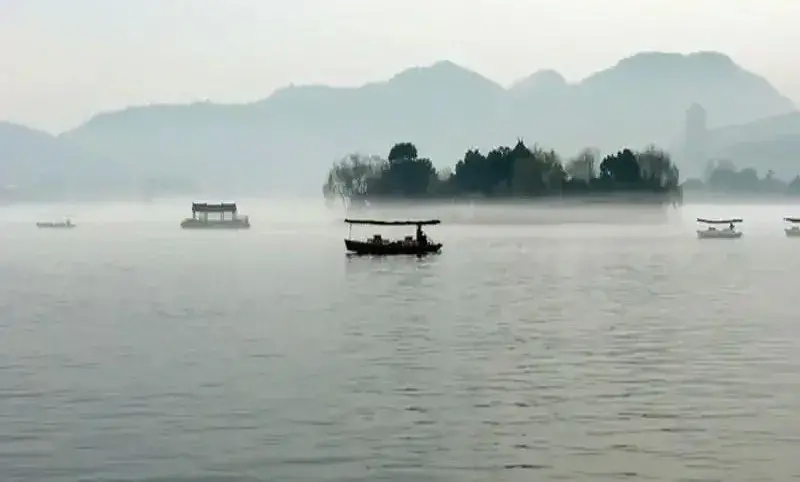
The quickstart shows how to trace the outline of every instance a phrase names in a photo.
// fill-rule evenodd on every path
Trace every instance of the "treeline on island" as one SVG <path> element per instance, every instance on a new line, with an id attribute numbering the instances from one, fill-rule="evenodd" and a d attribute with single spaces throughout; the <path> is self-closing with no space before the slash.
<path id="1" fill-rule="evenodd" d="M 437 171 L 429 158 L 420 157 L 415 145 L 408 142 L 395 144 L 390 150 L 387 158 L 352 154 L 335 163 L 330 170 L 323 188 L 324 195 L 330 200 L 340 197 L 353 201 L 368 200 L 454 199 L 464 197 L 494 199 L 558 197 L 620 194 L 658 202 L 675 202 L 680 199 L 679 172 L 667 153 L 653 146 L 641 151 L 625 149 L 601 159 L 597 150 L 586 149 L 564 162 L 556 152 L 538 147 L 529 148 L 520 139 L 514 147 L 500 146 L 485 154 L 475 149 L 468 150 L 452 169 Z"/>

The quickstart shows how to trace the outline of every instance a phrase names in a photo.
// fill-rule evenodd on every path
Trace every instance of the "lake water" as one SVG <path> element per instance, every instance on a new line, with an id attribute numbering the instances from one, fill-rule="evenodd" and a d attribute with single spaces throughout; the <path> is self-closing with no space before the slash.
<path id="1" fill-rule="evenodd" d="M 651 480 L 782 481 L 800 477 L 800 321 L 797 308 L 800 238 L 785 238 L 781 217 L 800 213 L 786 206 L 688 206 L 668 211 L 651 224 L 618 224 L 593 211 L 584 223 L 446 224 L 427 231 L 445 244 L 442 255 L 425 258 L 351 258 L 344 255 L 342 213 L 326 211 L 318 202 L 241 201 L 240 208 L 251 215 L 253 229 L 239 232 L 181 231 L 176 224 L 186 215 L 186 203 L 6 207 L 0 210 L 0 467 L 3 480 L 46 481 L 311 481 L 324 480 L 449 481 L 522 480 L 551 481 Z M 743 216 L 745 236 L 737 241 L 695 239 L 695 216 Z M 68 214 L 79 227 L 72 230 L 36 230 L 34 221 L 59 219 Z M 372 235 L 372 229 L 358 228 L 353 234 Z"/>

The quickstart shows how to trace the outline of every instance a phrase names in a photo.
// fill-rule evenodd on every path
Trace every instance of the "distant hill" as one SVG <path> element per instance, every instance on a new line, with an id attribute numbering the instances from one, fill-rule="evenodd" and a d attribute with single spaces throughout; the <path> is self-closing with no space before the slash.
<path id="1" fill-rule="evenodd" d="M 237 105 L 199 104 L 141 106 L 98 115 L 85 124 L 60 136 L 59 140 L 81 149 L 87 155 L 110 159 L 132 177 L 183 178 L 197 184 L 199 190 L 213 196 L 216 191 L 240 190 L 252 194 L 305 190 L 316 193 L 321 179 L 332 161 L 352 151 L 383 154 L 397 141 L 413 141 L 424 155 L 432 158 L 437 165 L 452 165 L 470 147 L 484 148 L 513 142 L 516 138 L 554 148 L 567 156 L 588 145 L 610 152 L 624 145 L 639 147 L 652 142 L 667 145 L 682 133 L 686 107 L 697 101 L 708 111 L 710 126 L 744 123 L 793 111 L 796 106 L 762 78 L 741 68 L 725 55 L 709 52 L 686 55 L 654 52 L 636 54 L 579 82 L 571 84 L 555 71 L 541 71 L 506 88 L 468 69 L 446 61 L 402 71 L 389 80 L 352 88 L 317 86 L 286 87 L 255 103 Z"/>
<path id="2" fill-rule="evenodd" d="M 127 197 L 138 197 L 163 190 L 163 185 L 145 177 L 137 178 L 131 175 L 130 169 L 123 163 L 116 162 L 113 157 L 92 153 L 73 145 L 67 140 L 46 133 L 8 122 L 0 122 L 0 201 L 35 200 L 79 200 Z"/>
<path id="3" fill-rule="evenodd" d="M 770 170 L 774 171 L 775 175 L 786 180 L 791 180 L 800 173 L 800 111 L 761 119 L 751 122 L 713 129 L 708 132 L 707 145 L 707 155 L 709 159 L 724 159 L 730 161 L 739 168 L 753 167 L 763 174 Z"/>
<path id="4" fill-rule="evenodd" d="M 0 122 L 0 192 L 4 198 L 19 196 L 26 198 L 48 197 L 53 198 L 70 197 L 73 192 L 85 189 L 89 186 L 96 188 L 105 184 L 111 174 L 99 157 L 90 155 L 78 148 L 49 134 L 11 123 Z"/>

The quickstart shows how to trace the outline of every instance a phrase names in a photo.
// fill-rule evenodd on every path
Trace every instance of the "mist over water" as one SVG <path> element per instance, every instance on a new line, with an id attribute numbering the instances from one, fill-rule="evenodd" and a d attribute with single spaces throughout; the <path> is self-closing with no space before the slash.
<path id="1" fill-rule="evenodd" d="M 315 199 L 236 199 L 240 213 L 251 216 L 250 231 L 186 231 L 177 226 L 191 211 L 191 199 L 135 204 L 18 205 L 0 208 L 0 417 L 0 467 L 7 480 L 186 480 L 569 480 L 788 480 L 799 475 L 800 430 L 794 420 L 800 411 L 800 338 L 795 305 L 800 240 L 784 237 L 782 217 L 800 215 L 800 207 L 785 205 L 688 204 L 680 208 L 510 206 L 483 207 L 404 205 L 369 210 L 362 217 L 439 217 L 445 222 L 426 231 L 445 246 L 439 256 L 383 258 L 345 256 L 342 239 L 348 235 L 344 210 Z M 696 217 L 742 217 L 745 236 L 739 240 L 697 240 Z M 403 236 L 409 229 L 358 227 L 352 236 Z M 67 218 L 78 224 L 74 230 L 36 229 L 35 222 Z"/>
<path id="2" fill-rule="evenodd" d="M 580 229 L 582 225 L 593 228 L 603 227 L 607 230 L 628 229 L 635 224 L 658 225 L 671 230 L 694 229 L 695 218 L 744 218 L 746 231 L 779 230 L 784 216 L 800 216 L 800 203 L 737 203 L 734 198 L 716 202 L 702 202 L 690 203 L 678 208 L 667 205 L 638 205 L 627 203 L 502 202 L 487 204 L 464 202 L 394 203 L 347 209 L 339 201 L 328 205 L 322 200 L 311 198 L 240 198 L 236 200 L 240 216 L 250 215 L 253 230 L 263 232 L 287 226 L 303 226 L 309 230 L 322 225 L 342 223 L 345 218 L 393 220 L 420 219 L 440 219 L 445 224 L 439 228 L 479 226 L 504 226 L 529 230 L 535 227 L 546 227 L 533 235 L 545 235 L 563 225 L 569 230 Z M 137 203 L 124 202 L 114 203 L 41 203 L 19 204 L 0 207 L 0 222 L 15 228 L 29 228 L 39 221 L 56 221 L 68 218 L 84 227 L 106 227 L 110 224 L 117 229 L 127 226 L 150 227 L 142 232 L 148 232 L 154 227 L 177 226 L 182 218 L 191 217 L 191 200 L 181 198 Z M 232 202 L 227 199 L 207 199 L 199 202 Z"/>

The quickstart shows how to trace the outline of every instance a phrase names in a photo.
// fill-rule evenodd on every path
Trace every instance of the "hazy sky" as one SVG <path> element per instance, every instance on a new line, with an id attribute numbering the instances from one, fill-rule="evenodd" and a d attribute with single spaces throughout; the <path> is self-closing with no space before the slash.
<path id="1" fill-rule="evenodd" d="M 449 59 L 504 84 L 543 68 L 555 68 L 571 80 L 578 80 L 640 50 L 680 51 L 719 50 L 743 66 L 765 76 L 786 95 L 800 101 L 800 67 L 797 61 L 800 45 L 800 0 L 0 0 L 0 118 L 56 132 L 74 127 L 97 112 L 137 104 L 204 100 L 239 102 L 266 97 L 277 88 L 292 82 L 352 85 L 384 79 L 406 67 Z"/>

